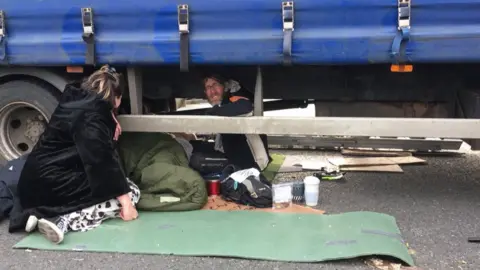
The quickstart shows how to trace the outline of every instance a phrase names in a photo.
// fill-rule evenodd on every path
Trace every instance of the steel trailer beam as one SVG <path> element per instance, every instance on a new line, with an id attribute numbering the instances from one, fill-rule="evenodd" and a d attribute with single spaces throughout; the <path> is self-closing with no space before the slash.
<path id="1" fill-rule="evenodd" d="M 146 115 L 127 115 L 118 117 L 123 130 L 129 132 L 170 132 L 207 133 L 222 133 L 233 134 L 237 133 L 252 134 L 283 135 L 347 136 L 356 136 L 403 137 L 430 137 L 468 139 L 480 139 L 480 119 L 451 119 L 437 118 L 433 119 L 407 118 L 362 118 L 340 117 L 304 117 L 300 118 L 290 117 L 226 117 L 204 116 L 168 116 Z"/>
<path id="2" fill-rule="evenodd" d="M 292 149 L 296 150 L 311 149 L 325 149 L 348 148 L 359 148 L 382 149 L 399 149 L 404 150 L 427 151 L 454 150 L 459 150 L 463 142 L 462 140 L 454 139 L 415 139 L 393 138 L 367 138 L 363 137 L 359 138 L 337 137 L 314 137 L 310 136 L 306 137 L 300 137 L 296 136 L 292 137 L 282 136 L 268 136 L 268 142 L 270 147 L 277 149 Z"/>

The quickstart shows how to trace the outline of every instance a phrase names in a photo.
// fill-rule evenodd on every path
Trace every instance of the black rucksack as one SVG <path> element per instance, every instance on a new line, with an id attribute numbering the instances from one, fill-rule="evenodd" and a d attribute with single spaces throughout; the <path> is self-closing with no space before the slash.
<path id="1" fill-rule="evenodd" d="M 210 153 L 194 152 L 191 157 L 189 166 L 200 173 L 202 176 L 210 174 L 215 173 L 219 174 L 228 165 L 228 161 L 223 155 L 216 153 Z"/>
<path id="2" fill-rule="evenodd" d="M 225 200 L 234 202 L 240 204 L 252 206 L 259 208 L 265 208 L 272 207 L 272 194 L 271 183 L 255 168 L 244 170 L 240 170 L 232 164 L 223 169 L 220 186 L 220 193 Z M 233 179 L 238 177 L 238 175 L 243 175 L 241 183 Z"/>

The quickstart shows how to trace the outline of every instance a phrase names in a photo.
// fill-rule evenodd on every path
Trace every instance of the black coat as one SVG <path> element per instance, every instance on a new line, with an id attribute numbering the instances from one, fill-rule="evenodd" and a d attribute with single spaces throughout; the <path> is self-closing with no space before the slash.
<path id="1" fill-rule="evenodd" d="M 125 177 L 113 139 L 116 124 L 111 114 L 112 105 L 95 94 L 81 89 L 76 85 L 67 85 L 59 105 L 54 112 L 46 129 L 28 157 L 21 174 L 18 185 L 18 194 L 23 211 L 10 217 L 10 231 L 23 230 L 29 215 L 35 215 L 39 218 L 52 217 L 73 212 L 122 195 L 131 191 Z"/>

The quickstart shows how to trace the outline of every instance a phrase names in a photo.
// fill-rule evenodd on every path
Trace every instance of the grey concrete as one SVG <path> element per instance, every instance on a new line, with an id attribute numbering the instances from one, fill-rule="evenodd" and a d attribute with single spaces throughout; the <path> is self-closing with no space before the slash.
<path id="1" fill-rule="evenodd" d="M 480 170 L 480 159 L 478 155 L 470 154 L 464 157 L 446 157 L 426 158 L 430 164 L 426 166 L 403 166 L 405 174 L 365 173 L 349 173 L 345 182 L 331 182 L 321 183 L 321 207 L 331 213 L 363 210 L 382 212 L 395 216 L 406 241 L 416 252 L 414 257 L 418 265 L 424 269 L 480 269 L 480 245 L 468 243 L 466 237 L 480 235 Z M 303 264 L 212 258 L 195 258 L 189 257 L 86 253 L 13 250 L 12 245 L 21 239 L 22 235 L 8 235 L 6 223 L 1 223 L 0 228 L 0 269 L 219 269 L 371 269 L 364 264 L 362 260 L 352 260 L 344 262 L 312 264 Z M 296 173 L 277 177 L 281 179 L 300 178 L 304 175 Z M 320 154 L 312 152 L 307 153 L 303 152 L 304 157 Z"/>

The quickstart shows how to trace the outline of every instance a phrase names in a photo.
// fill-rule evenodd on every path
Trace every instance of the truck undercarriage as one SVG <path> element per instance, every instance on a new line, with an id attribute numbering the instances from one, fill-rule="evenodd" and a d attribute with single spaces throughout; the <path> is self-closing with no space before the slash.
<path id="1" fill-rule="evenodd" d="M 308 136 L 342 136 L 357 137 L 362 141 L 369 137 L 376 136 L 392 138 L 407 137 L 418 141 L 427 138 L 465 139 L 480 139 L 478 78 L 479 65 L 471 64 L 426 64 L 415 66 L 413 72 L 405 73 L 391 72 L 387 65 L 351 66 L 296 66 L 292 67 L 270 66 L 204 66 L 193 68 L 188 72 L 179 72 L 178 67 L 152 66 L 116 68 L 126 75 L 129 90 L 124 101 L 126 111 L 130 114 L 119 117 L 124 131 L 136 132 L 263 133 L 270 135 Z M 0 155 L 8 160 L 29 152 L 42 132 L 66 82 L 87 76 L 92 69 L 82 68 L 82 73 L 70 73 L 61 68 L 38 67 L 34 68 L 11 67 L 0 70 L 0 131 Z M 202 77 L 214 73 L 239 81 L 255 95 L 255 116 L 247 118 L 202 117 L 202 110 L 185 110 L 177 111 L 175 99 L 203 99 Z M 304 107 L 314 103 L 316 117 L 264 117 L 264 111 Z M 144 114 L 144 105 L 148 105 L 151 114 Z M 439 144 L 434 144 L 434 150 L 439 150 Z M 261 102 L 266 99 L 275 100 Z"/>

